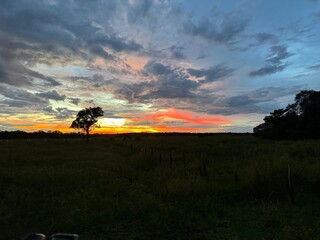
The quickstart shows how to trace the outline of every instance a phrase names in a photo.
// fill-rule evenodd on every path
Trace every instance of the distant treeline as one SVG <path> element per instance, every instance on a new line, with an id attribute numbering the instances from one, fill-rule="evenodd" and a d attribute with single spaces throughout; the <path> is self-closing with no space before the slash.
<path id="1" fill-rule="evenodd" d="M 0 140 L 13 139 L 40 139 L 63 138 L 85 138 L 85 134 L 81 132 L 75 133 L 63 133 L 59 131 L 47 131 L 27 132 L 19 130 L 15 131 L 0 131 Z M 108 136 L 110 137 L 115 136 L 119 137 L 123 139 L 129 139 L 134 137 L 153 136 L 159 135 L 164 136 L 162 135 L 171 136 L 181 136 L 196 135 L 200 137 L 203 137 L 215 135 L 246 135 L 250 133 L 202 133 L 174 132 L 169 133 L 131 133 L 109 134 L 93 134 L 92 137 L 101 137 Z"/>
<path id="2" fill-rule="evenodd" d="M 46 131 L 48 132 L 43 131 L 39 131 L 30 133 L 31 132 L 26 132 L 19 130 L 15 131 L 0 131 L 0 139 L 4 140 L 5 139 L 39 139 L 58 138 L 78 138 L 83 136 L 83 134 L 81 133 L 68 133 L 68 134 L 60 132 L 61 131 Z"/>
<path id="3" fill-rule="evenodd" d="M 274 110 L 272 113 L 264 118 L 264 122 L 253 129 L 255 137 L 257 136 L 268 139 L 308 139 L 306 138 L 319 139 L 320 137 L 320 91 L 309 90 L 305 90 L 297 94 L 295 98 L 295 103 L 289 104 L 286 108 Z"/>

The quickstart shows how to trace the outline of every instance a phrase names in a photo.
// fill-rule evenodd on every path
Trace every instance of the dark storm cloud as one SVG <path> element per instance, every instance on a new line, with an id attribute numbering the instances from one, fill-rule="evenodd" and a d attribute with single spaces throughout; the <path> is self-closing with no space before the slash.
<path id="1" fill-rule="evenodd" d="M 200 83 L 204 83 L 213 82 L 219 80 L 220 80 L 231 75 L 234 71 L 233 69 L 229 68 L 222 64 L 206 69 L 187 69 L 188 73 L 193 76 L 197 78 L 204 78 L 204 80 L 199 80 Z"/>
<path id="2" fill-rule="evenodd" d="M 192 36 L 199 37 L 203 38 L 209 41 L 214 41 L 220 43 L 227 44 L 231 44 L 238 39 L 239 35 L 244 32 L 248 24 L 248 18 L 243 15 L 242 13 L 238 12 L 233 12 L 224 15 L 220 18 L 214 20 L 206 18 L 202 19 L 201 21 L 197 22 L 190 20 L 184 24 L 184 32 Z"/>
<path id="3" fill-rule="evenodd" d="M 269 53 L 266 60 L 265 61 L 265 66 L 257 70 L 255 70 L 249 73 L 249 76 L 255 77 L 256 76 L 262 76 L 269 75 L 274 73 L 283 71 L 289 64 L 288 62 L 284 62 L 286 59 L 293 55 L 293 53 L 288 52 L 287 47 L 284 45 L 275 45 L 270 48 Z"/>
<path id="4" fill-rule="evenodd" d="M 67 98 L 66 97 L 65 95 L 61 95 L 55 90 L 53 90 L 51 91 L 39 93 L 36 94 L 36 96 L 46 99 L 49 99 L 59 101 L 63 101 Z"/>

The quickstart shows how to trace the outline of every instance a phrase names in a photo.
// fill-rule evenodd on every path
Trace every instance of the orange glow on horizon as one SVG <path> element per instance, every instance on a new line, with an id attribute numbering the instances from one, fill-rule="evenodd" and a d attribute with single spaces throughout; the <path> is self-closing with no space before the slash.
<path id="1" fill-rule="evenodd" d="M 203 129 L 198 129 L 187 127 L 171 127 L 162 125 L 163 126 L 128 126 L 112 127 L 114 126 L 106 127 L 96 128 L 91 131 L 92 134 L 107 134 L 128 133 L 149 133 L 172 132 L 198 132 Z M 59 125 L 44 123 L 40 123 L 36 125 L 30 125 L 18 126 L 21 130 L 29 132 L 46 131 L 59 131 L 63 133 L 81 132 L 81 130 L 73 129 L 67 126 Z"/>
<path id="2" fill-rule="evenodd" d="M 232 121 L 230 119 L 219 116 L 205 115 L 200 115 L 191 111 L 184 111 L 173 108 L 169 108 L 155 113 L 140 113 L 140 119 L 136 116 L 130 115 L 123 116 L 123 118 L 99 118 L 98 121 L 102 127 L 93 129 L 90 133 L 105 134 L 128 133 L 140 133 L 144 132 L 148 133 L 167 132 L 206 132 L 207 127 L 203 127 L 203 125 L 214 127 L 209 131 L 213 131 L 217 127 L 230 126 Z M 72 119 L 61 121 L 41 115 L 33 116 L 35 115 L 25 115 L 20 118 L 18 116 L 14 117 L 9 116 L 5 118 L 6 122 L 10 122 L 11 126 L 10 130 L 18 130 L 18 129 L 29 132 L 46 131 L 58 131 L 65 133 L 79 132 L 82 130 L 69 128 L 72 121 Z M 168 121 L 173 121 L 173 126 L 165 122 Z"/>
<path id="3" fill-rule="evenodd" d="M 158 126 L 153 127 L 151 126 L 124 126 L 120 127 L 109 127 L 97 128 L 92 131 L 92 133 L 105 134 L 129 133 L 153 133 L 172 132 L 199 132 L 199 129 L 184 127 L 178 127 Z"/>
<path id="4" fill-rule="evenodd" d="M 156 122 L 162 122 L 168 120 L 180 120 L 195 124 L 216 126 L 229 123 L 231 122 L 231 119 L 229 119 L 219 116 L 197 116 L 197 114 L 191 111 L 183 111 L 172 108 L 169 108 L 169 109 L 149 115 L 144 116 L 143 119 L 144 120 Z M 132 121 L 140 121 L 139 119 L 135 119 Z"/>

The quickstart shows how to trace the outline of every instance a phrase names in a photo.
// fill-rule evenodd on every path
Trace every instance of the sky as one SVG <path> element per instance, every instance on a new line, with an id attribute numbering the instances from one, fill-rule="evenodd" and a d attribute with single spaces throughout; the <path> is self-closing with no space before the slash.
<path id="1" fill-rule="evenodd" d="M 314 0 L 121 0 L 1 0 L 0 7 L 0 131 L 22 130 L 27 131 L 51 131 L 74 132 L 68 127 L 81 109 L 100 106 L 104 111 L 104 116 L 99 119 L 100 127 L 94 130 L 99 133 L 150 132 L 252 132 L 252 128 L 263 122 L 263 118 L 271 112 L 294 102 L 294 95 L 303 90 L 320 90 L 320 1 Z"/>

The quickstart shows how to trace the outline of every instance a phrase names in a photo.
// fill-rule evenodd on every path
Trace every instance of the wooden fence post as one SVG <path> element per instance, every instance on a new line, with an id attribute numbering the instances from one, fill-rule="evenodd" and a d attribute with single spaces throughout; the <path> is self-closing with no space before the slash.
<path id="1" fill-rule="evenodd" d="M 289 193 L 290 199 L 292 204 L 295 204 L 296 203 L 294 193 L 293 185 L 291 177 L 291 168 L 289 163 L 288 165 L 288 181 Z"/>

